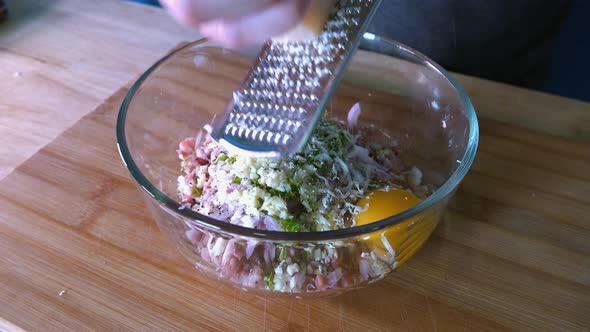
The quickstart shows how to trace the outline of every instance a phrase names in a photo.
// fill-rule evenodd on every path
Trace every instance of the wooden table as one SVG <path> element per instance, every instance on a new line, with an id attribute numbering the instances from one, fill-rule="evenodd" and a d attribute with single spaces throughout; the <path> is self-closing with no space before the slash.
<path id="1" fill-rule="evenodd" d="M 134 229 L 96 229 L 81 233 L 64 219 L 41 225 L 38 213 L 22 213 L 5 207 L 14 207 L 7 192 L 17 191 L 27 168 L 48 154 L 34 155 L 175 45 L 197 37 L 196 32 L 181 27 L 159 9 L 118 1 L 65 0 L 57 1 L 23 0 L 9 2 L 10 19 L 0 26 L 0 166 L 0 184 L 8 186 L 0 196 L 0 252 L 0 330 L 26 330 L 193 329 L 324 329 L 355 330 L 361 329 L 422 330 L 506 330 L 511 329 L 590 330 L 590 218 L 587 195 L 576 204 L 573 213 L 567 196 L 590 194 L 590 176 L 579 168 L 590 166 L 590 104 L 464 76 L 456 75 L 471 97 L 487 131 L 498 131 L 498 137 L 483 137 L 482 143 L 493 143 L 499 151 L 483 151 L 474 168 L 479 171 L 508 169 L 511 164 L 495 163 L 493 158 L 525 144 L 534 163 L 547 165 L 546 169 L 533 170 L 524 180 L 543 179 L 548 170 L 565 173 L 555 185 L 560 199 L 515 185 L 517 192 L 509 196 L 514 205 L 458 195 L 453 211 L 479 216 L 484 222 L 473 223 L 457 214 L 454 222 L 444 222 L 423 251 L 380 287 L 317 303 L 269 299 L 212 284 L 206 286 L 161 237 L 149 217 L 142 219 L 146 234 Z M 554 209 L 565 208 L 563 225 L 545 206 L 535 215 L 521 213 L 536 192 L 546 204 L 555 204 Z M 475 186 L 489 185 L 490 195 L 503 194 L 497 186 L 500 178 L 466 181 L 466 191 L 482 190 Z M 35 246 L 34 242 L 53 232 L 63 237 L 53 242 L 55 253 Z M 459 274 L 445 268 L 458 266 L 469 255 L 472 268 Z M 121 276 L 145 279 L 137 284 L 145 293 L 124 282 Z M 151 240 L 155 247 L 144 251 L 131 241 Z M 502 214 L 519 217 L 523 224 L 507 224 Z M 518 133 L 506 131 L 504 124 L 524 128 Z M 363 321 L 369 317 L 381 317 L 382 323 Z M 100 273 L 91 268 L 104 263 L 105 267 Z M 82 273 L 87 284 L 72 276 Z M 576 189 L 572 194 L 566 185 L 574 183 Z M 72 280 L 70 285 L 60 285 L 60 280 Z M 390 299 L 378 293 L 385 288 Z M 84 302 L 81 293 L 93 296 Z M 326 316 L 314 311 L 326 309 Z"/>

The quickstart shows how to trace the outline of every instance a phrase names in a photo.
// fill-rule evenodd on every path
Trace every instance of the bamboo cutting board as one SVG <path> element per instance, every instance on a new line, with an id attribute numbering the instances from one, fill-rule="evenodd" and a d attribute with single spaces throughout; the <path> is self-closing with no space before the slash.
<path id="1" fill-rule="evenodd" d="M 372 287 L 333 298 L 304 302 L 293 300 L 267 298 L 243 292 L 199 275 L 160 234 L 118 155 L 114 134 L 115 118 L 126 89 L 122 89 L 102 105 L 24 163 L 0 183 L 0 329 L 51 330 L 226 330 L 243 331 L 280 330 L 386 330 L 452 331 L 465 330 L 520 330 L 587 331 L 590 327 L 590 163 L 589 145 L 481 118 L 481 143 L 476 161 L 436 233 L 419 253 L 396 272 Z"/>

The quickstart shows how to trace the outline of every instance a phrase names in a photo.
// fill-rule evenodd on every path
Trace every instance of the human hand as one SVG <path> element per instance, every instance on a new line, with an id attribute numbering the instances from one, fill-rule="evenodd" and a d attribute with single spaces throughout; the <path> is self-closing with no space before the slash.
<path id="1" fill-rule="evenodd" d="M 186 25 L 198 28 L 203 35 L 212 40 L 217 41 L 226 46 L 235 48 L 261 42 L 271 37 L 280 35 L 288 31 L 297 25 L 305 15 L 310 0 L 160 0 L 162 4 L 177 20 Z"/>

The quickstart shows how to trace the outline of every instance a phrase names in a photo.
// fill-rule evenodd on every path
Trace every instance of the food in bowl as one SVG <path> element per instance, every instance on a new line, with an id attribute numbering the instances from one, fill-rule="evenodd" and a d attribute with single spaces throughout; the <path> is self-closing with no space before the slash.
<path id="1" fill-rule="evenodd" d="M 395 173 L 407 183 L 388 191 L 370 188 L 354 205 L 371 207 L 345 219 L 347 228 L 324 231 L 275 231 L 239 226 L 193 210 L 195 202 L 182 202 L 177 191 L 178 163 L 178 143 L 188 136 L 195 136 L 212 118 L 221 114 L 255 58 L 253 54 L 225 49 L 207 40 L 196 41 L 179 48 L 156 63 L 136 81 L 122 103 L 117 122 L 117 143 L 122 158 L 160 230 L 199 272 L 244 289 L 261 291 L 264 295 L 309 298 L 339 294 L 352 289 L 364 287 L 400 267 L 423 246 L 441 219 L 450 199 L 472 164 L 477 149 L 478 135 L 477 119 L 472 104 L 459 85 L 437 65 L 422 55 L 401 44 L 372 35 L 363 41 L 366 47 L 355 54 L 341 84 L 330 100 L 328 112 L 330 119 L 345 121 L 351 105 L 358 101 L 362 106 L 362 115 L 355 121 L 355 111 L 350 117 L 358 126 L 340 125 L 359 137 L 360 147 L 368 147 L 367 142 L 378 142 L 398 154 L 396 158 L 405 161 Z M 418 166 L 423 175 L 421 181 L 433 187 L 424 195 L 409 182 L 420 179 L 420 173 L 412 165 Z M 200 148 L 207 138 L 204 132 L 200 141 L 191 148 Z M 395 256 L 390 253 L 387 244 L 393 249 Z"/>
<path id="2" fill-rule="evenodd" d="M 233 224 L 250 228 L 284 232 L 329 231 L 367 224 L 387 218 L 419 203 L 434 191 L 435 186 L 422 183 L 422 173 L 417 167 L 405 165 L 398 156 L 395 145 L 386 146 L 367 139 L 367 131 L 376 129 L 358 126 L 356 122 L 361 109 L 357 102 L 351 109 L 346 123 L 324 118 L 319 124 L 307 145 L 302 151 L 286 159 L 254 158 L 229 151 L 213 140 L 206 130 L 181 141 L 177 150 L 182 173 L 176 181 L 181 207 Z M 396 252 L 399 248 L 401 234 L 396 234 L 395 229 L 367 236 L 360 240 L 347 243 L 340 241 L 299 247 L 295 244 L 281 245 L 256 240 L 226 239 L 220 236 L 190 228 L 186 233 L 186 238 L 203 260 L 214 265 L 222 276 L 246 287 L 297 293 L 351 287 L 364 282 L 379 279 L 398 265 Z"/>

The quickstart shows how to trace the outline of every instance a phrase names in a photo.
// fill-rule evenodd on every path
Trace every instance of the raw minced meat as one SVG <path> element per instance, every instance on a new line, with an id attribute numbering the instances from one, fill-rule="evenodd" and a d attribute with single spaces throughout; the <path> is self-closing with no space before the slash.
<path id="1" fill-rule="evenodd" d="M 356 122 L 360 113 L 360 105 L 354 105 L 348 117 L 348 124 L 326 119 L 322 120 L 304 150 L 287 159 L 258 159 L 231 153 L 214 141 L 208 133 L 202 132 L 195 137 L 189 137 L 180 142 L 178 152 L 182 173 L 178 178 L 178 192 L 182 206 L 223 221 L 250 228 L 292 232 L 335 230 L 354 226 L 354 216 L 365 208 L 356 205 L 357 201 L 375 189 L 399 188 L 411 191 L 422 199 L 432 192 L 432 187 L 421 185 L 422 173 L 417 167 L 405 168 L 399 159 L 394 147 L 365 142 L 362 129 L 356 128 Z M 187 223 L 186 238 L 192 250 L 207 264 L 214 267 L 221 276 L 245 287 L 266 289 L 274 291 L 300 293 L 352 287 L 379 279 L 397 266 L 395 253 L 388 242 L 382 248 L 357 239 L 324 243 L 283 243 L 251 239 L 229 238 L 210 230 L 206 230 Z"/>
<path id="2" fill-rule="evenodd" d="M 352 226 L 353 221 L 351 217 L 362 209 L 354 203 L 373 188 L 395 185 L 397 170 L 391 168 L 396 164 L 394 151 L 361 144 L 360 137 L 338 122 L 323 119 L 303 152 L 286 159 L 256 159 L 245 155 L 231 154 L 206 134 L 202 142 L 193 137 L 182 140 L 178 151 L 183 174 L 178 177 L 178 188 L 182 203 L 196 211 L 231 223 L 248 227 L 281 231 L 322 231 L 339 229 Z"/>

